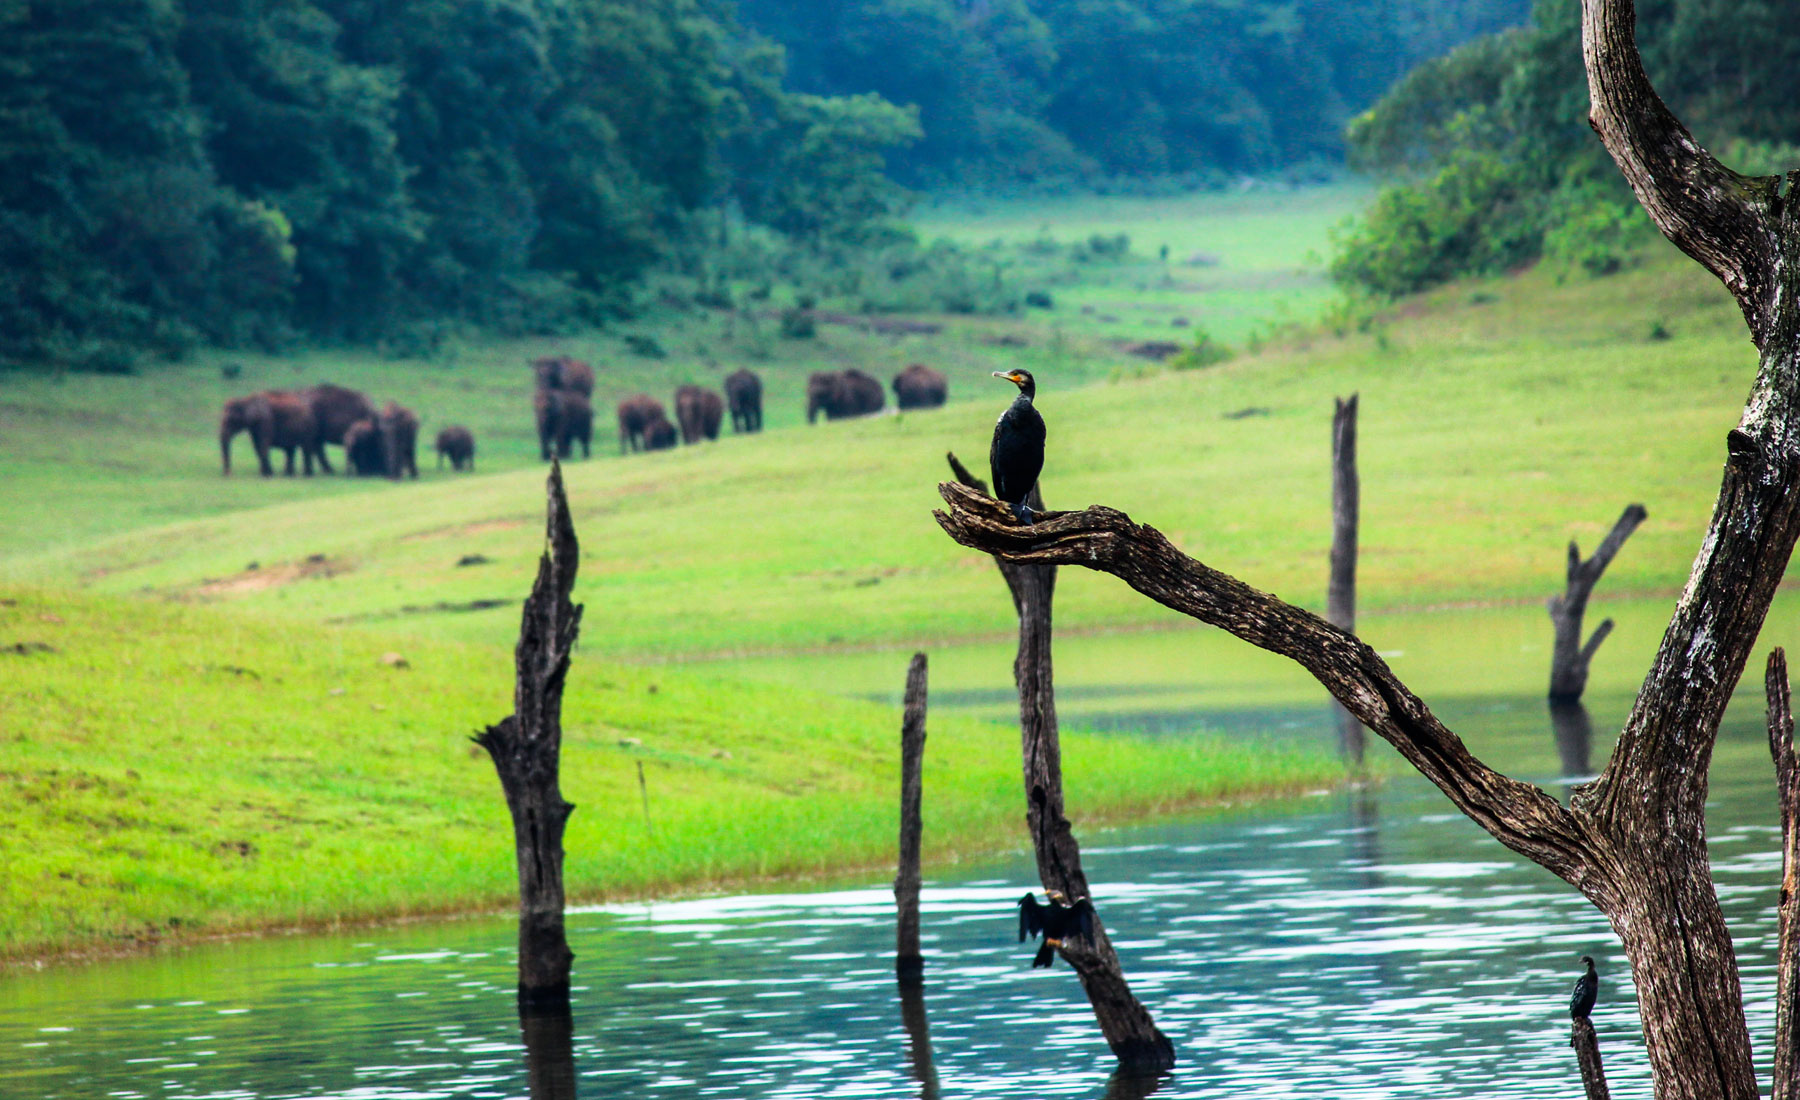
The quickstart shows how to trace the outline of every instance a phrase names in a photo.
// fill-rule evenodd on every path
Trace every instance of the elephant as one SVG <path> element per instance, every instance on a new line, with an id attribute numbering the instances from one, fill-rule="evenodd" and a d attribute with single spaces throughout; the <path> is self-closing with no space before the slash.
<path id="1" fill-rule="evenodd" d="M 622 454 L 630 450 L 643 449 L 643 435 L 646 425 L 656 420 L 666 420 L 666 412 L 661 403 L 645 394 L 635 394 L 622 399 L 617 405 L 617 415 L 619 427 L 620 449 Z"/>
<path id="2" fill-rule="evenodd" d="M 378 414 L 374 405 L 361 392 L 327 383 L 323 383 L 301 391 L 300 395 L 308 404 L 314 419 L 319 441 L 318 458 L 322 470 L 328 474 L 333 472 L 324 452 L 324 444 L 344 444 L 346 431 L 354 424 L 363 420 L 375 420 Z"/>
<path id="3" fill-rule="evenodd" d="M 580 441 L 584 458 L 591 457 L 591 444 L 593 416 L 591 403 L 580 392 L 566 391 L 561 394 L 561 413 L 558 425 L 557 442 L 557 454 L 562 458 L 571 457 L 573 441 Z"/>
<path id="4" fill-rule="evenodd" d="M 377 420 L 385 458 L 385 472 L 388 477 L 398 479 L 404 474 L 416 480 L 418 474 L 416 463 L 416 447 L 420 421 L 412 411 L 388 400 Z"/>
<path id="5" fill-rule="evenodd" d="M 731 413 L 734 432 L 751 433 L 759 431 L 762 425 L 762 385 L 758 376 L 747 369 L 740 369 L 725 378 L 723 383 Z"/>
<path id="6" fill-rule="evenodd" d="M 877 380 L 853 367 L 837 372 L 816 372 L 809 378 L 807 415 L 809 424 L 815 422 L 818 412 L 823 411 L 830 420 L 866 415 L 881 411 L 885 404 L 885 392 Z"/>
<path id="7" fill-rule="evenodd" d="M 912 364 L 895 376 L 892 385 L 899 409 L 930 408 L 942 406 L 947 400 L 947 377 L 942 373 L 921 364 Z"/>
<path id="8" fill-rule="evenodd" d="M 470 470 L 474 470 L 475 444 L 472 432 L 465 426 L 453 425 L 440 430 L 436 438 L 435 449 L 438 455 L 438 469 L 442 468 L 445 458 L 449 458 L 453 470 L 462 471 L 466 467 Z"/>
<path id="9" fill-rule="evenodd" d="M 351 425 L 344 434 L 343 441 L 347 473 L 356 476 L 386 476 L 389 470 L 388 452 L 378 418 L 365 418 Z"/>
<path id="10" fill-rule="evenodd" d="M 643 426 L 642 432 L 643 442 L 642 449 L 647 452 L 675 448 L 677 440 L 677 428 L 660 414 Z"/>
<path id="11" fill-rule="evenodd" d="M 585 397 L 591 398 L 595 380 L 593 368 L 587 363 L 565 356 L 552 356 L 536 359 L 532 363 L 538 389 L 578 392 Z"/>
<path id="12" fill-rule="evenodd" d="M 268 454 L 271 448 L 284 451 L 286 476 L 294 475 L 294 450 L 301 450 L 305 476 L 312 476 L 315 458 L 327 472 L 313 411 L 302 397 L 283 391 L 265 391 L 225 401 L 221 414 L 219 436 L 223 473 L 230 475 L 230 442 L 240 431 L 248 432 L 259 463 L 261 476 L 268 477 L 274 475 Z"/>
<path id="13" fill-rule="evenodd" d="M 690 384 L 677 388 L 674 402 L 682 443 L 693 444 L 703 439 L 714 440 L 718 438 L 724 410 L 724 401 L 717 393 Z"/>

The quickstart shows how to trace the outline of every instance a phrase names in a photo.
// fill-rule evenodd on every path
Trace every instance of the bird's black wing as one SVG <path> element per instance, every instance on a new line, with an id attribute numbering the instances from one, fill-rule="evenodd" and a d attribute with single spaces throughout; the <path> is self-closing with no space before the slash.
<path id="1" fill-rule="evenodd" d="M 990 448 L 990 469 L 995 497 L 1008 503 L 1022 503 L 1036 483 L 1043 467 L 1046 430 L 1041 417 L 1029 402 L 1016 402 L 1003 413 L 996 425 Z"/>
<path id="2" fill-rule="evenodd" d="M 1090 900 L 1083 898 L 1071 907 L 1071 917 L 1073 934 L 1078 934 L 1091 945 L 1094 941 L 1094 926 L 1095 910 Z"/>
<path id="3" fill-rule="evenodd" d="M 1598 984 L 1597 977 L 1592 974 L 1584 974 L 1576 982 L 1571 995 L 1570 1006 L 1571 1018 L 1582 1019 L 1588 1017 L 1597 1000 Z"/>
<path id="4" fill-rule="evenodd" d="M 1019 938 L 1021 942 L 1028 938 L 1040 935 L 1044 929 L 1044 907 L 1039 904 L 1033 894 L 1027 893 L 1019 901 Z"/>

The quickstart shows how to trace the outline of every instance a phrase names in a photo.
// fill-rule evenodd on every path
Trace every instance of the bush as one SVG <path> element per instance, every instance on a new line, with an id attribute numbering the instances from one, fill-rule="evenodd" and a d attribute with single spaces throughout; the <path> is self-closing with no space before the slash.
<path id="1" fill-rule="evenodd" d="M 791 308 L 781 312 L 779 326 L 780 335 L 784 338 L 797 340 L 814 338 L 816 334 L 816 324 L 813 316 L 809 309 L 801 308 Z"/>
<path id="2" fill-rule="evenodd" d="M 1230 360 L 1235 353 L 1227 346 L 1214 340 L 1206 330 L 1196 330 L 1194 343 L 1169 358 L 1166 363 L 1172 370 L 1181 371 L 1206 368 Z"/>

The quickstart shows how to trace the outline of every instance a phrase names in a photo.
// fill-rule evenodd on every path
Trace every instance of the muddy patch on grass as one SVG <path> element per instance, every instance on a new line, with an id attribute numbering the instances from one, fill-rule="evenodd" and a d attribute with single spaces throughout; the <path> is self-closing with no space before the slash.
<path id="1" fill-rule="evenodd" d="M 328 578 L 350 572 L 355 567 L 343 558 L 334 559 L 322 554 L 313 554 L 300 561 L 266 566 L 254 565 L 231 577 L 205 580 L 192 591 L 194 595 L 203 598 L 226 598 L 251 594 L 306 579 Z"/>

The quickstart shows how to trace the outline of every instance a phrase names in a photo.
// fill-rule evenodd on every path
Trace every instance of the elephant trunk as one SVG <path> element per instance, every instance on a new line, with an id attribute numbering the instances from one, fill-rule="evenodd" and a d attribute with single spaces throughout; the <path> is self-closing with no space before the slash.
<path id="1" fill-rule="evenodd" d="M 228 476 L 231 471 L 231 463 L 230 458 L 231 442 L 236 433 L 236 429 L 227 424 L 221 426 L 219 437 L 222 465 L 222 473 Z"/>

